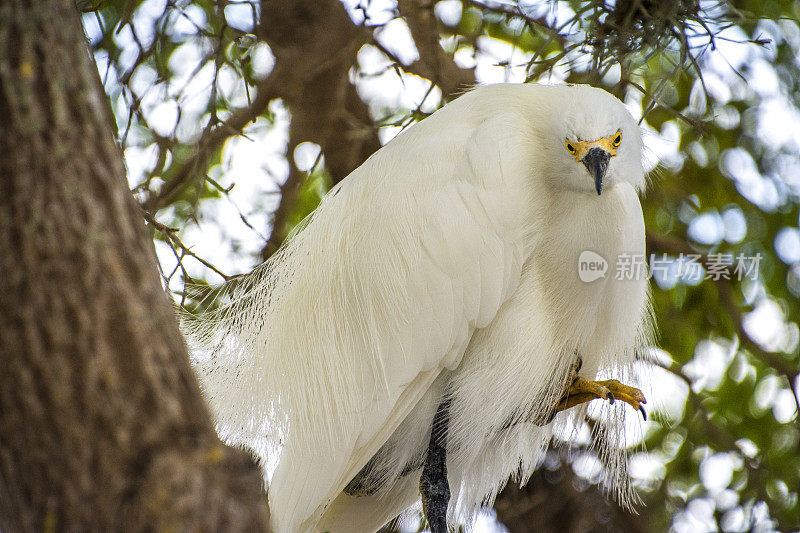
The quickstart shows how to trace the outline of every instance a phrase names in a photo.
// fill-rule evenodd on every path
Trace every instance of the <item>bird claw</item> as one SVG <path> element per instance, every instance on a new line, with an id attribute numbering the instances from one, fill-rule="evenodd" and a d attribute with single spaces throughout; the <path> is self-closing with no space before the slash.
<path id="1" fill-rule="evenodd" d="M 606 399 L 612 405 L 617 399 L 630 405 L 636 410 L 641 412 L 643 419 L 647 421 L 647 415 L 642 405 L 646 403 L 646 399 L 640 389 L 625 385 L 617 380 L 590 381 L 578 376 L 574 380 L 566 395 L 557 406 L 558 412 L 595 399 Z"/>

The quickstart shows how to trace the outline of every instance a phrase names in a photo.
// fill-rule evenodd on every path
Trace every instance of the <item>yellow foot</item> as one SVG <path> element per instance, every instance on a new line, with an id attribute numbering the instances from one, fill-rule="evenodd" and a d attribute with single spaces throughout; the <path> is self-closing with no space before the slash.
<path id="1" fill-rule="evenodd" d="M 561 411 L 595 399 L 607 399 L 612 405 L 615 400 L 620 400 L 630 405 L 635 409 L 641 412 L 643 419 L 647 420 L 646 412 L 642 404 L 646 403 L 645 397 L 639 389 L 625 385 L 617 380 L 591 381 L 579 376 L 574 379 L 566 397 L 557 406 L 556 410 Z"/>

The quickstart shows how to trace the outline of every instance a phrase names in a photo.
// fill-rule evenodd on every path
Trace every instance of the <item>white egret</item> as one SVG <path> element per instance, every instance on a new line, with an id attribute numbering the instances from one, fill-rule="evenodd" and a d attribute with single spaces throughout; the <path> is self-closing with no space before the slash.
<path id="1" fill-rule="evenodd" d="M 555 427 L 569 428 L 582 422 L 587 400 L 605 398 L 596 428 L 608 485 L 625 504 L 630 498 L 623 438 L 625 402 L 644 413 L 642 392 L 617 381 L 591 381 L 604 376 L 629 381 L 636 354 L 647 344 L 649 325 L 647 276 L 616 276 L 613 265 L 618 257 L 645 256 L 645 233 L 639 198 L 645 184 L 639 127 L 620 101 L 602 90 L 587 86 L 499 85 L 476 88 L 397 136 L 333 189 L 299 231 L 216 314 L 187 322 L 187 334 L 200 380 L 224 439 L 250 448 L 262 460 L 270 480 L 269 499 L 275 530 L 281 533 L 316 531 L 347 532 L 374 531 L 422 497 L 434 533 L 447 531 L 447 521 L 468 520 L 481 505 L 489 505 L 509 476 L 525 481 L 541 459 Z M 589 250 L 597 274 L 588 279 L 579 272 L 579 256 Z"/>

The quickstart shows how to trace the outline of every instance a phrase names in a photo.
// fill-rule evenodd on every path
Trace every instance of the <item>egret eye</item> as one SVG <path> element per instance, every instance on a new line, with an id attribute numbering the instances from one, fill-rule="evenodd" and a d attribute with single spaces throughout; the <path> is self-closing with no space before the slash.
<path id="1" fill-rule="evenodd" d="M 576 150 L 574 146 L 567 140 L 565 142 L 566 148 L 569 153 L 574 155 L 576 152 Z"/>
<path id="2" fill-rule="evenodd" d="M 618 147 L 621 143 L 621 132 L 617 132 L 612 142 L 612 143 L 614 147 Z"/>

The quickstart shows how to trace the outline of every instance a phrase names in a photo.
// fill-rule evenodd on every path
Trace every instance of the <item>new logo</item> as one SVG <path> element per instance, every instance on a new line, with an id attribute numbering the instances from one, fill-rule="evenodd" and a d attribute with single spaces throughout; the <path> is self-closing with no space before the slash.
<path id="1" fill-rule="evenodd" d="M 604 278 L 608 269 L 608 263 L 604 257 L 590 250 L 585 250 L 580 255 L 578 259 L 578 274 L 581 281 L 588 283 L 595 281 L 600 278 Z"/>

